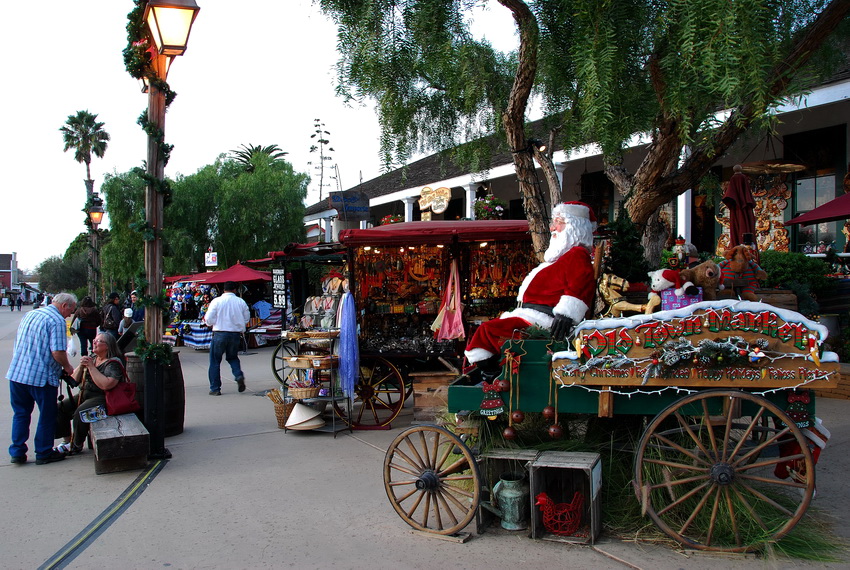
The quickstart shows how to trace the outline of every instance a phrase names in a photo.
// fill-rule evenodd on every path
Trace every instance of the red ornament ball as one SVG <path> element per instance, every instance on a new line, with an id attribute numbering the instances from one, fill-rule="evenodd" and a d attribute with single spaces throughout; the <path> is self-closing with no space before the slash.
<path id="1" fill-rule="evenodd" d="M 505 392 L 510 390 L 510 382 L 506 379 L 500 379 L 495 381 L 495 386 L 498 392 Z"/>
<path id="2" fill-rule="evenodd" d="M 747 355 L 748 353 L 749 352 L 745 349 L 739 349 L 739 354 L 742 355 Z"/>
<path id="3" fill-rule="evenodd" d="M 516 431 L 513 427 L 509 426 L 503 430 L 503 437 L 507 440 L 512 440 L 516 439 L 517 435 Z"/>
<path id="4" fill-rule="evenodd" d="M 518 424 L 523 422 L 525 418 L 525 413 L 519 410 L 516 410 L 511 413 L 511 419 L 513 423 L 517 423 Z"/>
<path id="5" fill-rule="evenodd" d="M 659 361 L 657 358 L 653 358 L 652 360 L 652 364 L 655 365 L 656 365 L 660 362 Z"/>
<path id="6" fill-rule="evenodd" d="M 548 428 L 548 432 L 549 436 L 553 439 L 561 439 L 564 434 L 564 430 L 560 424 L 554 424 Z"/>
<path id="7" fill-rule="evenodd" d="M 556 416 L 556 412 L 554 407 L 550 405 L 545 407 L 542 412 L 543 416 L 547 419 L 552 419 Z"/>

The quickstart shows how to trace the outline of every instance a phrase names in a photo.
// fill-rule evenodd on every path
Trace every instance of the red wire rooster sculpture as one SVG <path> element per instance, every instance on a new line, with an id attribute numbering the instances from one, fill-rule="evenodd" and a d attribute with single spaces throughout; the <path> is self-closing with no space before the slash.
<path id="1" fill-rule="evenodd" d="M 554 503 L 546 493 L 541 493 L 536 496 L 536 505 L 540 506 L 543 516 L 543 523 L 544 527 L 547 531 L 557 535 L 573 535 L 578 528 L 581 521 L 584 496 L 576 491 L 570 503 Z"/>

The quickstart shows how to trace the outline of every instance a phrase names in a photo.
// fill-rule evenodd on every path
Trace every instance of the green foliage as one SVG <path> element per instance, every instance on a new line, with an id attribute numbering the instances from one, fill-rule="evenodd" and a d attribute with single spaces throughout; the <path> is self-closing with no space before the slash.
<path id="1" fill-rule="evenodd" d="M 173 200 L 165 215 L 164 243 L 169 254 L 164 260 L 165 274 L 181 274 L 204 270 L 204 253 L 211 246 L 218 252 L 220 263 L 226 267 L 240 260 L 258 258 L 291 242 L 300 240 L 303 232 L 304 199 L 308 177 L 297 172 L 283 159 L 266 160 L 253 156 L 254 171 L 248 172 L 239 161 L 222 155 L 211 165 L 205 166 L 192 175 L 180 176 L 173 183 Z M 106 282 L 120 290 L 135 285 L 141 287 L 140 282 L 144 260 L 144 243 L 153 236 L 144 219 L 145 183 L 142 170 L 137 168 L 126 173 L 109 175 L 102 186 L 112 227 L 112 239 L 102 250 L 102 272 Z"/>
<path id="2" fill-rule="evenodd" d="M 442 150 L 501 130 L 500 115 L 506 106 L 515 68 L 514 56 L 497 53 L 488 43 L 476 41 L 469 33 L 466 13 L 478 1 L 406 0 L 390 4 L 374 1 L 320 0 L 321 8 L 339 24 L 338 51 L 339 92 L 350 99 L 375 98 L 378 103 L 378 118 L 382 129 L 381 150 L 387 167 L 406 162 L 414 153 L 425 150 Z M 484 153 L 489 151 L 485 145 L 477 148 Z"/>
<path id="3" fill-rule="evenodd" d="M 763 286 L 768 287 L 787 287 L 794 282 L 806 284 L 814 295 L 818 296 L 831 292 L 835 285 L 835 279 L 827 276 L 831 271 L 830 266 L 821 259 L 809 257 L 802 253 L 790 252 L 780 252 L 773 250 L 760 252 L 760 267 L 769 275 Z"/>
<path id="4" fill-rule="evenodd" d="M 134 278 L 143 265 L 144 255 L 144 242 L 142 236 L 130 226 L 143 219 L 145 187 L 140 168 L 135 168 L 130 171 L 122 174 L 115 173 L 106 175 L 101 189 L 104 194 L 111 227 L 111 240 L 101 247 L 101 273 L 105 283 L 110 284 L 106 289 L 123 290 L 134 282 Z"/>
<path id="5" fill-rule="evenodd" d="M 769 250 L 760 253 L 760 266 L 767 273 L 768 278 L 762 285 L 766 287 L 781 287 L 789 289 L 794 292 L 798 300 L 798 309 L 800 313 L 809 316 L 815 315 L 818 311 L 819 307 L 816 300 L 819 296 L 829 293 L 835 287 L 835 279 L 827 276 L 831 271 L 831 267 L 821 259 L 808 257 L 804 254 L 795 252 L 780 252 Z"/>
<path id="6" fill-rule="evenodd" d="M 84 252 L 64 257 L 54 256 L 48 258 L 36 267 L 36 272 L 39 277 L 39 287 L 44 291 L 56 293 L 64 291 L 72 291 L 87 287 L 87 257 Z"/>
<path id="7" fill-rule="evenodd" d="M 648 278 L 647 274 L 650 269 L 649 265 L 643 256 L 634 254 L 643 250 L 641 242 L 641 235 L 637 228 L 631 221 L 626 211 L 622 209 L 617 219 L 608 225 L 608 229 L 614 232 L 609 256 L 604 260 L 606 271 L 610 271 L 630 282 L 646 282 Z"/>
<path id="8" fill-rule="evenodd" d="M 172 357 L 172 349 L 171 345 L 163 343 L 159 344 L 153 343 L 149 343 L 140 337 L 134 352 L 144 361 L 151 359 L 165 366 L 171 365 Z"/>
<path id="9" fill-rule="evenodd" d="M 92 114 L 87 111 L 78 111 L 76 115 L 69 115 L 64 126 L 59 129 L 63 136 L 64 146 L 64 152 L 74 149 L 74 158 L 77 162 L 86 164 L 87 174 L 87 179 L 90 179 L 89 167 L 92 154 L 100 158 L 104 156 L 110 136 L 103 128 L 105 123 L 97 121 L 97 114 Z"/>
<path id="10" fill-rule="evenodd" d="M 239 149 L 230 151 L 234 159 L 248 172 L 253 172 L 255 168 L 255 163 L 257 160 L 270 164 L 282 159 L 289 153 L 283 151 L 276 145 L 268 145 L 264 147 L 257 145 L 246 145 L 242 144 Z"/>

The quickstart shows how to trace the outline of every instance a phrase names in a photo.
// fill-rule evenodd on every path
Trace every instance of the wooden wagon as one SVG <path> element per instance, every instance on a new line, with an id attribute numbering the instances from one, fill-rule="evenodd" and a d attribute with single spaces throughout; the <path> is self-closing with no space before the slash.
<path id="1" fill-rule="evenodd" d="M 644 429 L 634 452 L 633 481 L 635 496 L 644 511 L 664 533 L 691 548 L 724 551 L 749 551 L 785 535 L 802 518 L 815 492 L 815 461 L 823 435 L 818 431 L 813 390 L 831 389 L 838 384 L 839 366 L 835 353 L 821 352 L 827 329 L 795 312 L 760 303 L 728 300 L 697 303 L 678 310 L 638 316 L 585 321 L 578 325 L 567 346 L 520 333 L 506 343 L 500 395 L 508 418 L 516 411 L 541 411 L 550 405 L 555 414 L 583 414 L 617 418 L 628 415 L 639 420 Z M 482 482 L 476 456 L 458 434 L 438 426 L 417 426 L 404 431 L 390 446 L 384 461 L 384 483 L 390 502 L 402 519 L 419 531 L 454 536 L 473 520 L 482 500 Z M 485 391 L 464 375 L 448 388 L 449 412 L 476 414 L 482 407 Z"/>

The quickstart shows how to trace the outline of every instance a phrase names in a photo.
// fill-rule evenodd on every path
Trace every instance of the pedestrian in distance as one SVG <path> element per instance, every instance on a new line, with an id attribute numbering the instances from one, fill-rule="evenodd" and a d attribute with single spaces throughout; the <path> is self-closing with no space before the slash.
<path id="1" fill-rule="evenodd" d="M 79 324 L 76 333 L 80 341 L 80 352 L 81 356 L 87 356 L 91 348 L 99 326 L 102 324 L 102 316 L 91 297 L 87 296 L 80 301 L 79 306 L 74 314 L 74 318 L 79 320 Z"/>
<path id="2" fill-rule="evenodd" d="M 145 313 L 145 307 L 141 303 L 137 294 L 135 290 L 131 292 L 130 299 L 131 303 L 130 307 L 132 310 L 132 318 L 134 322 L 139 322 L 144 321 Z"/>
<path id="3" fill-rule="evenodd" d="M 245 391 L 245 379 L 238 356 L 238 352 L 246 326 L 250 318 L 250 311 L 245 301 L 236 295 L 236 283 L 229 281 L 224 284 L 224 293 L 211 301 L 204 317 L 204 324 L 213 329 L 213 336 L 210 348 L 210 361 L 208 374 L 210 386 L 209 396 L 221 396 L 221 374 L 220 370 L 222 355 L 229 364 L 240 393 Z"/>
<path id="4" fill-rule="evenodd" d="M 108 295 L 107 300 L 101 312 L 102 316 L 102 321 L 101 330 L 113 335 L 117 340 L 118 336 L 118 328 L 122 317 L 122 313 L 119 307 L 120 300 L 120 296 L 117 292 L 113 292 Z"/>
<path id="5" fill-rule="evenodd" d="M 12 464 L 26 464 L 31 419 L 34 406 L 38 405 L 39 415 L 34 442 L 36 463 L 40 465 L 62 460 L 66 457 L 53 449 L 54 436 L 57 414 L 57 400 L 60 375 L 64 373 L 70 375 L 74 370 L 67 357 L 66 319 L 76 311 L 77 298 L 71 293 L 60 293 L 54 297 L 50 306 L 31 311 L 23 318 L 17 332 L 11 363 L 6 375 L 9 382 L 10 402 L 13 412 L 11 442 L 9 449 Z"/>
<path id="6" fill-rule="evenodd" d="M 8 300 L 10 308 L 10 312 L 11 310 L 13 312 L 15 309 L 15 301 L 14 299 L 10 297 Z"/>
<path id="7" fill-rule="evenodd" d="M 19 296 L 16 303 L 17 303 L 17 310 L 20 312 L 22 309 L 23 301 L 22 297 Z"/>

